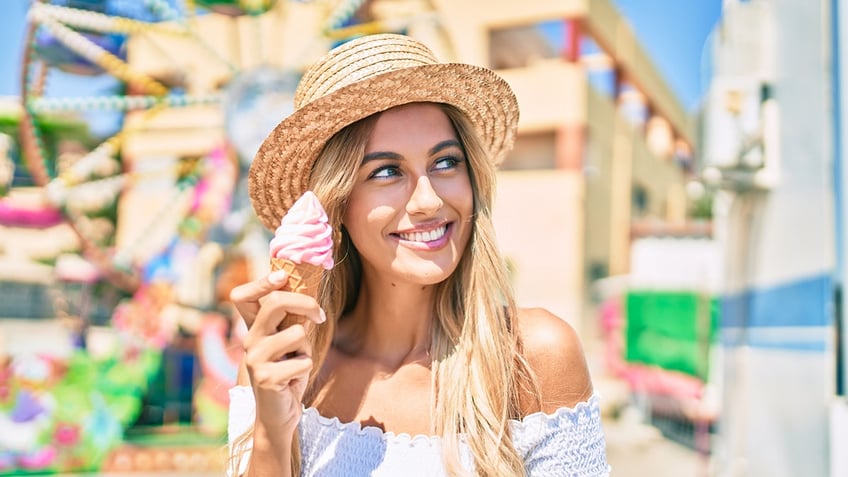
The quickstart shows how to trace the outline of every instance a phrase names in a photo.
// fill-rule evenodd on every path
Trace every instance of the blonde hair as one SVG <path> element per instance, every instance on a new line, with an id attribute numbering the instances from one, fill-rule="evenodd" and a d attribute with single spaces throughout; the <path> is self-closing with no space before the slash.
<path id="1" fill-rule="evenodd" d="M 496 172 L 475 130 L 465 115 L 450 105 L 438 104 L 450 120 L 465 151 L 474 198 L 472 234 L 455 271 L 444 281 L 436 285 L 434 309 L 437 319 L 432 334 L 432 411 L 434 432 L 442 438 L 445 465 L 449 475 L 465 475 L 459 457 L 460 435 L 474 456 L 475 474 L 481 476 L 525 476 L 524 463 L 512 444 L 508 420 L 520 417 L 519 397 L 525 395 L 535 399 L 536 406 L 540 406 L 538 387 L 529 366 L 521 353 L 521 345 L 514 321 L 517 311 L 506 266 L 496 246 L 491 213 L 495 190 Z M 341 223 L 362 157 L 378 113 L 345 127 L 327 142 L 314 165 L 310 180 L 310 188 L 322 202 L 334 231 L 336 267 L 324 274 L 318 300 L 330 319 L 311 335 L 314 367 L 303 401 L 305 406 L 312 405 L 321 385 L 316 380 L 331 343 L 337 320 L 353 308 L 358 297 L 361 269 L 359 255 Z M 295 437 L 292 452 L 292 475 L 300 475 L 299 443 Z M 244 448 L 248 435 L 238 440 Z M 460 387 L 449 383 L 464 383 Z"/>

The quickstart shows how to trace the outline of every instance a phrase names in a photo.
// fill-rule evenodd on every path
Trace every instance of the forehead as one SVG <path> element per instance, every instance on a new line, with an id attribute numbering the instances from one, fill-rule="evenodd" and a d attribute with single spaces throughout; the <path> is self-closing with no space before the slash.
<path id="1" fill-rule="evenodd" d="M 371 152 L 379 150 L 390 150 L 400 147 L 411 147 L 420 146 L 428 148 L 439 142 L 450 139 L 457 139 L 456 133 L 450 120 L 441 107 L 433 103 L 412 103 L 395 107 L 383 112 L 378 116 L 366 147 L 366 152 Z"/>

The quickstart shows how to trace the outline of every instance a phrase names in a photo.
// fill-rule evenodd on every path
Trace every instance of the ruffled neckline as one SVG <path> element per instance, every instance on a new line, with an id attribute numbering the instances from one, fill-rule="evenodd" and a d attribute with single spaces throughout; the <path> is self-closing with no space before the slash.
<path id="1" fill-rule="evenodd" d="M 411 435 L 408 433 L 402 433 L 396 434 L 390 431 L 384 431 L 378 427 L 369 425 L 363 426 L 359 421 L 343 422 L 337 417 L 328 417 L 321 415 L 317 409 L 313 407 L 304 408 L 304 414 L 302 419 L 312 419 L 316 422 L 325 427 L 332 428 L 340 432 L 351 433 L 358 435 L 379 439 L 388 444 L 399 444 L 412 445 L 416 444 L 439 445 L 441 441 L 441 437 L 422 434 Z"/>
<path id="2" fill-rule="evenodd" d="M 331 428 L 337 431 L 350 433 L 382 440 L 385 444 L 400 445 L 409 445 L 422 444 L 434 446 L 441 445 L 441 436 L 421 434 L 412 435 L 405 433 L 396 434 L 390 431 L 384 431 L 378 427 L 369 425 L 363 426 L 359 421 L 343 422 L 337 417 L 325 417 L 314 407 L 308 407 L 304 409 L 303 419 L 309 418 L 322 426 Z M 538 427 L 550 422 L 592 411 L 599 407 L 599 396 L 595 393 L 589 400 L 578 403 L 573 407 L 563 406 L 550 413 L 540 411 L 529 414 L 520 420 L 510 418 L 509 423 L 514 433 L 520 433 L 529 427 Z"/>

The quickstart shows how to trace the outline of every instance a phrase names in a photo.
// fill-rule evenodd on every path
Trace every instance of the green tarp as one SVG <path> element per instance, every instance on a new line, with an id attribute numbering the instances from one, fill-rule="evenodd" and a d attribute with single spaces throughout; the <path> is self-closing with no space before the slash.
<path id="1" fill-rule="evenodd" d="M 716 298 L 694 292 L 658 291 L 646 291 L 634 290 L 627 292 L 625 308 L 626 317 L 625 358 L 628 362 L 657 366 L 663 369 L 677 371 L 706 380 L 709 369 L 709 350 L 716 337 L 719 305 Z"/>

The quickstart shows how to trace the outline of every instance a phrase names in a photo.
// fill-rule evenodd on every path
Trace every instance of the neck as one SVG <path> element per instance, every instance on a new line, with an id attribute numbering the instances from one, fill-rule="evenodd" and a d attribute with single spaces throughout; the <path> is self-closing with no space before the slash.
<path id="1" fill-rule="evenodd" d="M 342 339 L 337 345 L 345 352 L 376 361 L 390 368 L 396 368 L 407 362 L 414 361 L 428 354 L 432 337 L 434 295 L 435 287 L 389 281 L 378 278 L 369 278 L 364 274 L 357 303 L 340 330 Z M 374 277 L 378 274 L 368 274 Z"/>

